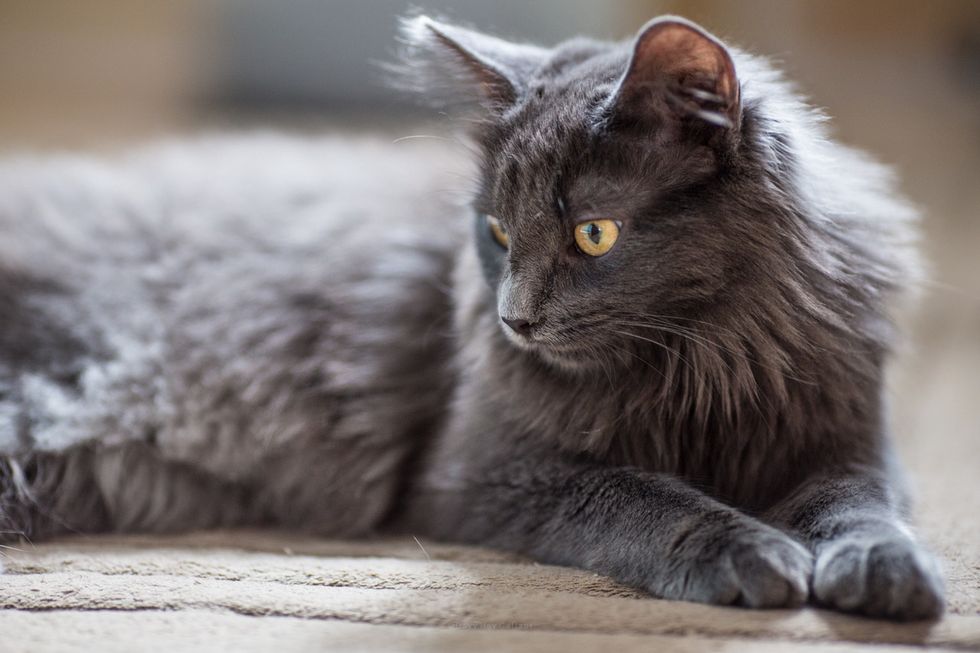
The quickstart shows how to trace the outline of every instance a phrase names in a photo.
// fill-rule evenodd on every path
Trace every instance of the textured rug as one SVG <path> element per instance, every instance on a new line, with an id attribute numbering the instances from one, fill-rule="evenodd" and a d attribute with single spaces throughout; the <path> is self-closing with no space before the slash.
<path id="1" fill-rule="evenodd" d="M 186 650 L 291 651 L 315 649 L 381 651 L 405 649 L 551 651 L 696 651 L 709 650 L 812 651 L 899 650 L 924 645 L 953 650 L 980 649 L 980 578 L 975 561 L 956 567 L 951 579 L 952 613 L 934 624 L 887 624 L 810 609 L 795 611 L 749 611 L 651 599 L 594 574 L 537 564 L 500 553 L 406 539 L 351 543 L 269 533 L 236 532 L 199 534 L 169 538 L 119 537 L 70 539 L 7 551 L 6 572 L 0 581 L 0 651 L 40 653 L 87 648 L 102 651 L 182 651 Z"/>

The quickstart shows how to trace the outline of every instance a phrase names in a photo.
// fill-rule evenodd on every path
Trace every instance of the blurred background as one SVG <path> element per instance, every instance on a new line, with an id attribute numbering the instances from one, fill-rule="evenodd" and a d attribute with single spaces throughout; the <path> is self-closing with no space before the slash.
<path id="1" fill-rule="evenodd" d="M 805 2 L 786 0 L 627 0 L 600 3 L 593 0 L 415 0 L 418 8 L 519 40 L 552 43 L 578 33 L 611 38 L 629 37 L 647 19 L 661 13 L 678 13 L 697 21 L 732 43 L 772 56 L 810 98 L 834 117 L 834 132 L 844 142 L 864 148 L 899 170 L 905 191 L 924 209 L 924 249 L 932 267 L 919 309 L 910 319 L 912 335 L 890 388 L 902 452 L 921 495 L 919 520 L 930 534 L 942 533 L 942 547 L 953 572 L 980 561 L 975 527 L 980 503 L 980 0 L 825 0 Z M 411 3 L 392 0 L 169 0 L 163 3 L 122 0 L 0 0 L 0 153 L 28 150 L 111 150 L 152 139 L 211 130 L 266 127 L 307 130 L 381 131 L 395 135 L 410 134 L 420 121 L 432 119 L 385 90 L 376 62 L 392 57 L 396 19 Z"/>

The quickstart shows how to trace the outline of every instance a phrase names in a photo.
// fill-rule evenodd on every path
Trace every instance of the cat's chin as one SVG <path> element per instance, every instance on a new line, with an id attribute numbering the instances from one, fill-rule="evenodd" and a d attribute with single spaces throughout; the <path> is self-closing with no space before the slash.
<path id="1" fill-rule="evenodd" d="M 579 375 L 590 372 L 600 367 L 600 363 L 588 351 L 581 348 L 554 345 L 546 343 L 531 342 L 515 337 L 508 336 L 507 339 L 511 345 L 527 356 L 537 360 L 547 367 L 566 373 Z"/>
<path id="2" fill-rule="evenodd" d="M 590 372 L 597 367 L 598 363 L 591 357 L 581 352 L 563 351 L 554 351 L 548 348 L 534 349 L 534 353 L 542 362 L 550 367 L 564 372 L 578 375 Z"/>

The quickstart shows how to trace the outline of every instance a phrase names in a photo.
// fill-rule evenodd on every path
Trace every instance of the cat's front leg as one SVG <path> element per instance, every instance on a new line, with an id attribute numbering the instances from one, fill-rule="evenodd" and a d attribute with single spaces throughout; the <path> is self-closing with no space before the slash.
<path id="1" fill-rule="evenodd" d="M 930 554 L 917 543 L 902 519 L 895 494 L 886 478 L 876 471 L 814 478 L 805 483 L 786 500 L 772 511 L 774 521 L 795 531 L 810 545 L 816 558 L 812 590 L 817 602 L 836 609 L 879 617 L 908 620 L 939 617 L 944 609 L 943 584 L 938 565 Z"/>
<path id="2" fill-rule="evenodd" d="M 769 608 L 801 605 L 806 599 L 813 561 L 807 549 L 783 533 L 712 499 L 675 478 L 628 468 L 607 467 L 564 460 L 534 460 L 522 455 L 476 471 L 446 473 L 416 494 L 409 508 L 409 529 L 439 538 L 487 545 L 521 552 L 547 563 L 575 566 L 598 572 L 665 598 Z"/>

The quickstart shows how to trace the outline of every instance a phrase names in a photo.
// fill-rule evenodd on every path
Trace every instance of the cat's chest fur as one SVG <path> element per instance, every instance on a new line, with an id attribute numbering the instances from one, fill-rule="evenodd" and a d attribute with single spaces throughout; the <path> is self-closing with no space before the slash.
<path id="1" fill-rule="evenodd" d="M 521 447 L 542 448 L 605 464 L 629 466 L 680 477 L 722 499 L 750 509 L 764 509 L 772 496 L 778 496 L 794 484 L 792 471 L 807 463 L 799 457 L 804 444 L 799 435 L 788 431 L 778 412 L 761 411 L 755 406 L 740 406 L 739 419 L 726 419 L 721 412 L 692 405 L 684 390 L 652 365 L 627 371 L 598 368 L 575 373 L 559 370 L 509 343 L 502 333 L 491 298 L 482 281 L 469 274 L 475 262 L 466 251 L 457 263 L 456 292 L 457 368 L 460 374 L 454 421 L 468 438 L 499 449 L 508 456 L 520 456 Z"/>
<path id="2" fill-rule="evenodd" d="M 658 388 L 659 376 L 630 386 L 624 380 L 598 372 L 590 378 L 542 380 L 541 370 L 503 370 L 496 368 L 474 383 L 483 388 L 476 393 L 487 397 L 487 413 L 498 416 L 498 424 L 516 439 L 603 464 L 632 467 L 677 476 L 722 499 L 749 508 L 763 509 L 771 497 L 782 493 L 791 482 L 785 475 L 797 463 L 792 436 L 782 440 L 761 419 L 732 424 L 685 414 L 679 398 Z"/>

